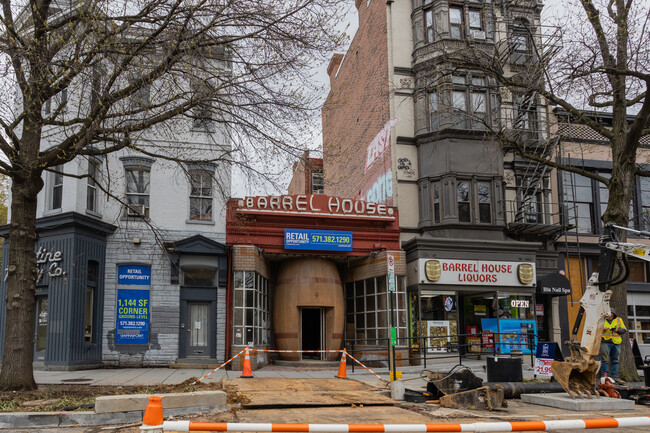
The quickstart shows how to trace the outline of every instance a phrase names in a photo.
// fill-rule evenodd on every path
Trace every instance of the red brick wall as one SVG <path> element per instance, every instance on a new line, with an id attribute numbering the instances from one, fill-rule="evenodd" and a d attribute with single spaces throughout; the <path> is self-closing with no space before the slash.
<path id="1" fill-rule="evenodd" d="M 312 182 L 311 175 L 313 171 L 319 171 L 323 169 L 323 160 L 320 158 L 309 158 L 309 151 L 305 151 L 304 155 L 299 161 L 294 164 L 293 171 L 293 175 L 288 188 L 288 195 L 308 194 L 312 194 Z"/>
<path id="2" fill-rule="evenodd" d="M 329 195 L 353 198 L 359 194 L 363 185 L 366 154 L 367 147 L 389 119 L 388 51 L 387 36 L 386 7 L 385 2 L 374 0 L 368 6 L 366 0 L 356 0 L 359 16 L 359 27 L 339 71 L 340 55 L 335 55 L 328 69 L 330 76 L 330 91 L 322 110 L 324 166 L 324 194 Z"/>

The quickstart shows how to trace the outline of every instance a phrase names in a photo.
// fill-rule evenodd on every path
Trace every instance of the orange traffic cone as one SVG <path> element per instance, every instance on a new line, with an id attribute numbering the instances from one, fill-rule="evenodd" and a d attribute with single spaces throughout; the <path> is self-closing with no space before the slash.
<path id="1" fill-rule="evenodd" d="M 347 378 L 346 373 L 346 349 L 344 348 L 341 359 L 337 376 L 335 377 L 340 378 Z"/>
<path id="2" fill-rule="evenodd" d="M 162 428 L 163 422 L 163 418 L 162 397 L 156 396 L 149 396 L 149 402 L 146 408 L 143 419 L 143 426 L 150 426 L 148 427 L 161 426 Z"/>
<path id="3" fill-rule="evenodd" d="M 243 367 L 242 372 L 241 378 L 253 378 L 250 360 L 249 349 L 248 345 L 247 345 L 245 350 Z"/>

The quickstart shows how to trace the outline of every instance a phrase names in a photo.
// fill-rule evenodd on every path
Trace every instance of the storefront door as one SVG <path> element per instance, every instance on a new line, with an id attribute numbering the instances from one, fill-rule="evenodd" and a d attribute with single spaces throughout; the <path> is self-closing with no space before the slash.
<path id="1" fill-rule="evenodd" d="M 209 321 L 210 313 L 210 302 L 187 302 L 187 312 L 186 314 L 187 320 L 184 324 L 186 329 L 185 348 L 185 352 L 188 357 L 210 357 L 209 348 L 211 329 Z"/>
<path id="2" fill-rule="evenodd" d="M 35 329 L 34 361 L 44 361 L 46 348 L 48 319 L 48 299 L 47 295 L 36 297 L 36 306 Z"/>
<path id="3" fill-rule="evenodd" d="M 325 316 L 323 308 L 301 308 L 301 332 L 302 350 L 324 350 L 323 343 L 325 340 L 324 336 L 325 332 Z M 322 359 L 322 353 L 302 353 L 302 359 Z"/>

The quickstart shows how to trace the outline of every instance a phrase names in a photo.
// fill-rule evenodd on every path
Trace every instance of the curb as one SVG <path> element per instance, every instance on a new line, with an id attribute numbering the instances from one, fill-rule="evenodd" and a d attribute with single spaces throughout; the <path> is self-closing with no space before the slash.
<path id="1" fill-rule="evenodd" d="M 20 412 L 4 413 L 0 414 L 0 429 L 9 429 L 53 427 L 88 426 L 127 424 L 141 422 L 145 411 L 137 411 L 106 413 L 98 414 L 90 411 L 68 412 Z M 165 409 L 165 416 L 174 416 L 189 415 L 201 412 L 204 413 L 212 413 L 227 410 L 227 405 L 221 406 L 199 406 L 193 407 Z"/>

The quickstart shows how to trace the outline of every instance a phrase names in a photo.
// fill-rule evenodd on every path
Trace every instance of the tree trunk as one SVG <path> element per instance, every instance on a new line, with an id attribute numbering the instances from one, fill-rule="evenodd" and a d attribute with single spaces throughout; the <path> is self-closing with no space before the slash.
<path id="1" fill-rule="evenodd" d="M 6 306 L 6 319 L 2 365 L 0 373 L 0 390 L 36 389 L 33 373 L 34 330 L 35 312 L 35 286 L 37 271 L 35 252 L 37 195 L 43 184 L 40 175 L 23 179 L 14 178 L 12 186 L 11 219 L 9 237 L 8 266 L 5 273 L 7 283 Z"/>
<path id="2" fill-rule="evenodd" d="M 629 222 L 629 211 L 635 180 L 636 148 L 626 145 L 622 131 L 612 142 L 612 150 L 613 168 L 610 180 L 608 205 L 603 217 L 603 222 L 613 222 L 620 226 L 627 227 Z M 638 381 L 639 377 L 630 344 L 629 331 L 623 337 L 619 359 L 619 376 L 626 381 Z M 627 287 L 625 282 L 619 285 L 610 287 L 612 294 L 609 305 L 614 308 L 627 327 L 629 327 L 627 309 Z M 619 239 L 622 243 L 627 241 L 627 232 L 619 230 Z M 617 273 L 616 268 L 613 273 Z"/>

